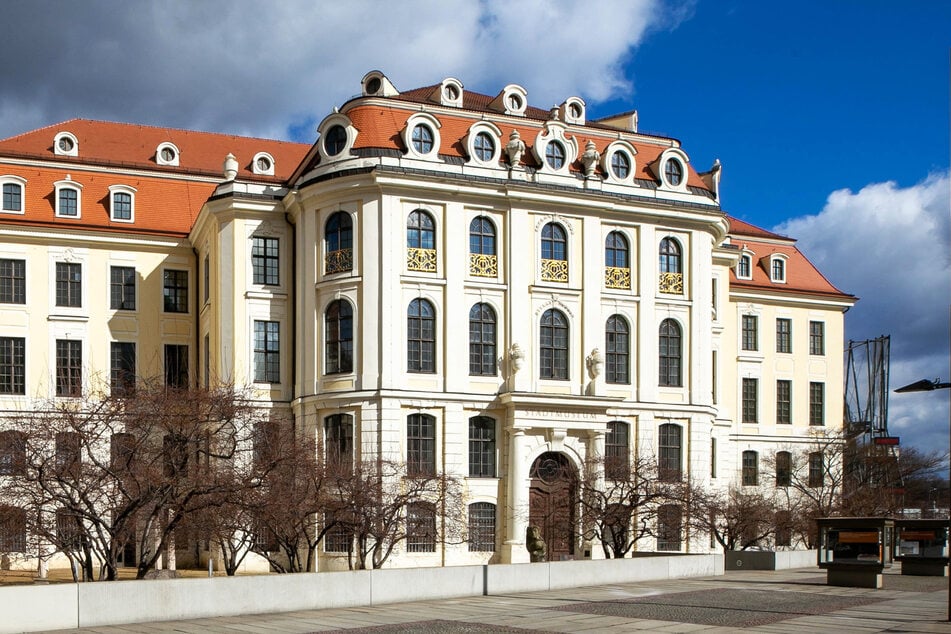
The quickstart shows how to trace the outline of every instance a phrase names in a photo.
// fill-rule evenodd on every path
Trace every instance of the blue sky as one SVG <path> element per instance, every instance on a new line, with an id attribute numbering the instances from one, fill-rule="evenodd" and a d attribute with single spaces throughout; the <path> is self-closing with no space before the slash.
<path id="1" fill-rule="evenodd" d="M 532 104 L 546 109 L 572 95 L 582 96 L 595 117 L 637 108 L 642 130 L 661 132 L 680 139 L 694 166 L 705 171 L 717 157 L 723 163 L 722 202 L 728 214 L 797 238 L 800 247 L 839 288 L 863 298 L 847 315 L 847 337 L 858 340 L 889 333 L 892 338 L 892 388 L 923 378 L 949 378 L 949 307 L 951 303 L 951 214 L 949 210 L 949 46 L 951 42 L 951 2 L 936 0 L 805 1 L 780 4 L 760 1 L 566 0 L 430 0 L 322 2 L 291 0 L 266 4 L 248 0 L 219 0 L 155 2 L 38 0 L 5 4 L 0 56 L 5 61 L 5 80 L 0 86 L 0 138 L 78 116 L 312 142 L 317 122 L 359 90 L 359 80 L 370 68 L 383 70 L 400 90 L 429 85 L 454 75 L 469 89 L 494 95 L 509 82 L 525 86 Z M 908 446 L 948 448 L 949 390 L 940 393 L 891 396 L 890 427 Z"/>

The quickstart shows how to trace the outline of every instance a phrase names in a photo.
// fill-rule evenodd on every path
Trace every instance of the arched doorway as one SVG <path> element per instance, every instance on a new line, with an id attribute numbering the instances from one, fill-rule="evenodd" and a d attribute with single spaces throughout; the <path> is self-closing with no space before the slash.
<path id="1" fill-rule="evenodd" d="M 548 561 L 557 561 L 564 558 L 571 558 L 575 553 L 575 540 L 577 481 L 577 472 L 564 454 L 553 452 L 546 452 L 536 459 L 531 468 L 529 525 L 538 527 L 547 546 Z"/>

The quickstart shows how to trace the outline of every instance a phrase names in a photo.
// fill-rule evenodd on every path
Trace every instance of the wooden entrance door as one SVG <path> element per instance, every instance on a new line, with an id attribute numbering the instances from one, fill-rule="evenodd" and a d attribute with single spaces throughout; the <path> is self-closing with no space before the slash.
<path id="1" fill-rule="evenodd" d="M 538 527 L 547 547 L 548 561 L 554 561 L 573 558 L 575 551 L 574 531 L 576 519 L 576 495 L 575 472 L 565 455 L 553 452 L 546 452 L 533 463 L 531 470 L 529 525 Z"/>

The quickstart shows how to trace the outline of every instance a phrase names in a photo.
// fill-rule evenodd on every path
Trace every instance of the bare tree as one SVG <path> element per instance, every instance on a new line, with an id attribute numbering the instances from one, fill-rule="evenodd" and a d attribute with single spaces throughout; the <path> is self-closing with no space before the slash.
<path id="1" fill-rule="evenodd" d="M 699 532 L 712 535 L 724 550 L 745 550 L 753 547 L 765 545 L 776 531 L 775 520 L 779 510 L 773 498 L 764 494 L 758 487 L 732 487 L 726 491 L 713 491 L 706 487 L 692 486 L 687 497 L 689 523 L 690 527 Z"/>

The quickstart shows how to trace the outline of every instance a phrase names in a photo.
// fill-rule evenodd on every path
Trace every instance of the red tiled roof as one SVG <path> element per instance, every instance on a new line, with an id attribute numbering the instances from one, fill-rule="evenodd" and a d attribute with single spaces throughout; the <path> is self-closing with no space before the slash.
<path id="1" fill-rule="evenodd" d="M 729 231 L 731 235 L 790 240 L 791 238 L 774 233 L 728 215 Z"/>
<path id="2" fill-rule="evenodd" d="M 752 280 L 738 279 L 735 270 L 731 269 L 730 276 L 730 289 L 766 290 L 772 292 L 783 292 L 802 293 L 832 296 L 853 301 L 857 298 L 836 288 L 796 247 L 791 240 L 785 244 L 757 241 L 731 231 L 732 242 L 741 249 L 746 248 L 753 252 L 751 267 Z M 786 283 L 776 283 L 771 281 L 769 269 L 769 257 L 774 254 L 786 255 Z M 763 232 L 770 236 L 777 235 Z"/>
<path id="3" fill-rule="evenodd" d="M 223 162 L 228 153 L 234 154 L 239 164 L 238 178 L 269 182 L 284 182 L 303 159 L 311 145 L 305 144 L 203 132 L 81 119 L 72 119 L 0 141 L 0 154 L 17 157 L 152 170 L 175 173 L 184 173 L 223 178 Z M 78 138 L 78 157 L 54 155 L 52 147 L 54 136 L 60 132 L 69 132 Z M 155 149 L 163 142 L 173 143 L 180 151 L 179 166 L 160 166 L 155 161 Z M 267 152 L 275 159 L 275 177 L 252 174 L 251 160 L 257 152 Z"/>

